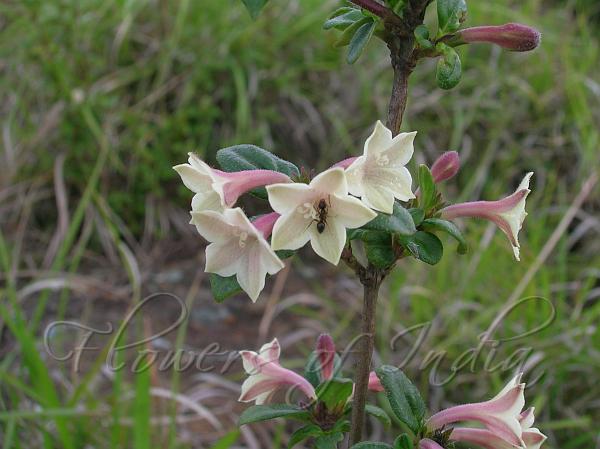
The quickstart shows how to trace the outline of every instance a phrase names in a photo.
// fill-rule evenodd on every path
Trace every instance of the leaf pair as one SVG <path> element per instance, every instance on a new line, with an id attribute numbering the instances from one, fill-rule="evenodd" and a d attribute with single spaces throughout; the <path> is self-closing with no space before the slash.
<path id="1" fill-rule="evenodd" d="M 327 30 L 332 29 L 336 29 L 343 32 L 335 43 L 335 47 L 343 47 L 348 46 L 346 61 L 351 65 L 359 59 L 364 49 L 372 37 L 379 22 L 377 19 L 372 16 L 364 14 L 360 9 L 345 7 L 337 9 L 324 24 L 323 28 Z"/>

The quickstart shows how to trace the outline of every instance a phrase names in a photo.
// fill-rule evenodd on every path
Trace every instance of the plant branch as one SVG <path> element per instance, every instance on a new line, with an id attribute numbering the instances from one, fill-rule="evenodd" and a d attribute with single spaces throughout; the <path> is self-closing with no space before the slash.
<path id="1" fill-rule="evenodd" d="M 368 390 L 369 377 L 371 370 L 372 356 L 374 348 L 376 308 L 379 291 L 383 278 L 382 273 L 376 268 L 370 265 L 364 271 L 363 275 L 360 279 L 364 289 L 362 319 L 361 337 L 356 359 L 357 366 L 355 378 L 355 388 L 352 409 L 352 420 L 350 436 L 350 444 L 351 446 L 362 441 L 362 435 L 365 419 L 365 409 Z"/>
<path id="2" fill-rule="evenodd" d="M 387 126 L 395 137 L 399 132 L 408 97 L 408 80 L 416 64 L 414 29 L 422 24 L 426 7 L 432 0 L 411 0 L 403 15 L 402 19 L 377 2 L 361 0 L 350 0 L 354 3 L 365 8 L 381 17 L 383 13 L 382 8 L 386 10 L 386 14 L 391 13 L 397 20 L 384 20 L 385 30 L 385 40 L 390 51 L 391 62 L 394 73 L 394 78 L 388 112 Z M 368 383 L 374 347 L 376 308 L 381 283 L 392 267 L 387 270 L 379 270 L 370 264 L 366 268 L 357 263 L 351 252 L 346 253 L 344 259 L 348 265 L 352 267 L 359 277 L 364 289 L 362 316 L 361 339 L 358 350 L 350 436 L 350 447 L 362 441 L 362 435 L 365 419 L 365 408 L 368 391 Z M 397 254 L 398 259 L 404 256 L 400 250 Z M 366 3 L 380 14 L 365 6 Z"/>
<path id="3" fill-rule="evenodd" d="M 348 0 L 352 3 L 364 9 L 381 18 L 386 22 L 393 23 L 397 25 L 401 24 L 402 22 L 401 18 L 398 16 L 391 10 L 382 4 L 374 0 Z"/>

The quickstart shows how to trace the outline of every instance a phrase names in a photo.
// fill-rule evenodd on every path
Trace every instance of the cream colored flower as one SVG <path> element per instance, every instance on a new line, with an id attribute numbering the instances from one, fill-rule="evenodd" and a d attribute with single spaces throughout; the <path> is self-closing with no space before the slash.
<path id="1" fill-rule="evenodd" d="M 348 195 L 346 176 L 342 168 L 337 167 L 318 174 L 308 185 L 299 183 L 289 184 L 277 184 L 267 186 L 269 201 L 273 210 L 281 215 L 275 224 L 272 237 L 272 246 L 274 250 L 285 249 L 296 250 L 309 241 L 317 254 L 333 264 L 338 265 L 346 239 L 346 228 L 358 228 L 375 218 L 376 214 L 357 199 Z"/>
<path id="2" fill-rule="evenodd" d="M 361 198 L 364 204 L 373 209 L 387 213 L 393 213 L 394 198 L 403 201 L 407 201 L 415 197 L 412 191 L 412 176 L 405 166 L 411 158 L 414 150 L 413 143 L 416 132 L 406 133 L 401 133 L 393 138 L 391 131 L 378 121 L 372 134 L 365 142 L 363 155 L 359 157 L 347 168 L 348 188 L 350 194 Z"/>

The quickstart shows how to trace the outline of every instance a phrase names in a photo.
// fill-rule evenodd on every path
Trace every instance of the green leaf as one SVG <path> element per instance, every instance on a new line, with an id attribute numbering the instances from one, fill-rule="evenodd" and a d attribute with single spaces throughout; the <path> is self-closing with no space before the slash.
<path id="1" fill-rule="evenodd" d="M 442 53 L 437 65 L 436 76 L 436 80 L 439 87 L 446 90 L 452 89 L 454 87 L 459 83 L 462 73 L 460 58 L 458 54 L 453 48 L 441 43 L 435 47 Z"/>
<path id="2" fill-rule="evenodd" d="M 364 240 L 367 258 L 371 264 L 378 268 L 384 269 L 390 267 L 397 259 L 393 249 L 393 244 L 392 235 L 386 232 L 378 231 L 368 231 L 362 237 L 363 242 Z"/>
<path id="3" fill-rule="evenodd" d="M 305 365 L 304 373 L 304 377 L 316 388 L 322 383 L 321 374 L 321 368 L 320 361 L 317 355 L 317 351 L 312 351 Z M 334 356 L 334 377 L 338 374 L 341 368 L 342 361 L 340 356 L 336 353 Z"/>
<path id="4" fill-rule="evenodd" d="M 356 22 L 361 20 L 365 18 L 361 10 L 353 8 L 340 8 L 324 23 L 323 28 L 327 30 L 334 28 L 340 30 L 344 30 Z M 344 11 L 341 13 L 336 15 L 339 11 Z"/>
<path id="5" fill-rule="evenodd" d="M 318 449 L 337 449 L 337 444 L 344 439 L 344 435 L 340 432 L 334 432 L 326 434 L 320 436 L 315 439 L 315 447 Z"/>
<path id="6" fill-rule="evenodd" d="M 321 384 L 316 390 L 316 394 L 320 402 L 323 402 L 329 411 L 333 411 L 343 409 L 349 398 L 352 395 L 354 384 L 351 379 L 331 379 Z"/>
<path id="7" fill-rule="evenodd" d="M 367 404 L 365 407 L 365 411 L 367 414 L 372 416 L 379 420 L 385 427 L 391 427 L 391 420 L 388 414 L 382 409 L 378 407 L 373 405 Z"/>
<path id="8" fill-rule="evenodd" d="M 459 29 L 462 22 L 465 20 L 467 12 L 467 6 L 465 0 L 437 0 L 437 6 L 438 24 L 441 34 L 453 33 Z"/>
<path id="9" fill-rule="evenodd" d="M 423 222 L 425 214 L 424 210 L 419 208 L 412 208 L 408 210 L 414 222 L 415 226 L 417 226 L 417 227 Z"/>
<path id="10" fill-rule="evenodd" d="M 338 39 L 334 44 L 334 47 L 338 48 L 343 47 L 349 45 L 350 42 L 358 29 L 359 28 L 366 23 L 372 20 L 370 17 L 364 17 L 346 28 L 342 33 Z"/>
<path id="11" fill-rule="evenodd" d="M 358 28 L 354 35 L 350 41 L 347 56 L 347 63 L 352 64 L 358 60 L 367 44 L 370 40 L 376 27 L 376 21 L 372 18 L 368 18 L 366 22 Z"/>
<path id="12" fill-rule="evenodd" d="M 379 213 L 377 217 L 365 225 L 361 229 L 380 231 L 384 231 L 404 235 L 413 235 L 416 231 L 415 224 L 411 215 L 407 210 L 397 203 L 395 203 L 392 215 L 390 214 Z"/>
<path id="13" fill-rule="evenodd" d="M 465 254 L 468 250 L 468 246 L 466 241 L 461 231 L 453 222 L 445 220 L 438 218 L 430 218 L 423 221 L 422 225 L 424 230 L 438 230 L 444 232 L 448 234 L 456 240 L 459 244 L 457 250 L 458 254 Z"/>
<path id="14" fill-rule="evenodd" d="M 406 433 L 405 433 L 396 438 L 396 439 L 394 443 L 394 449 L 413 449 L 413 443 L 412 441 Z"/>
<path id="15" fill-rule="evenodd" d="M 243 3 L 253 19 L 256 19 L 262 9 L 266 4 L 269 0 L 242 0 Z"/>
<path id="16" fill-rule="evenodd" d="M 321 428 L 314 424 L 309 424 L 297 430 L 292 434 L 288 443 L 288 449 L 292 448 L 299 443 L 311 437 L 319 436 L 323 434 Z"/>
<path id="17" fill-rule="evenodd" d="M 434 180 L 432 174 L 427 166 L 423 164 L 419 166 L 418 178 L 419 182 L 419 204 L 420 208 L 426 211 L 434 205 L 436 201 L 436 188 Z"/>
<path id="18" fill-rule="evenodd" d="M 425 405 L 418 390 L 400 369 L 392 366 L 385 365 L 376 370 L 378 376 L 386 392 L 387 397 L 393 412 L 399 420 L 403 422 L 415 435 L 419 434 L 423 426 L 423 420 L 425 413 Z"/>
<path id="19" fill-rule="evenodd" d="M 385 443 L 379 442 L 371 442 L 365 441 L 367 442 L 362 442 L 355 445 L 350 448 L 351 449 L 395 449 L 390 445 Z"/>
<path id="20" fill-rule="evenodd" d="M 239 419 L 239 426 L 243 425 L 272 419 L 281 417 L 303 421 L 307 421 L 310 419 L 310 415 L 306 410 L 294 405 L 284 404 L 272 404 L 268 405 L 256 405 L 248 408 L 242 413 Z"/>
<path id="21" fill-rule="evenodd" d="M 299 176 L 299 169 L 293 163 L 283 160 L 270 152 L 254 145 L 246 144 L 242 144 L 225 148 L 218 151 L 216 155 L 216 159 L 223 170 L 227 172 L 234 172 L 260 169 L 276 171 L 284 174 L 290 177 L 295 177 Z M 254 194 L 264 199 L 268 198 L 265 188 L 253 189 Z"/>
<path id="22" fill-rule="evenodd" d="M 217 303 L 221 303 L 230 297 L 242 292 L 243 291 L 240 286 L 237 280 L 235 275 L 228 277 L 223 277 L 213 273 L 210 273 L 210 281 L 211 291 L 214 299 Z"/>
<path id="23" fill-rule="evenodd" d="M 417 259 L 431 265 L 435 265 L 440 261 L 443 254 L 443 245 L 436 235 L 423 231 L 419 231 L 411 236 L 398 236 L 400 243 Z"/>
<path id="24" fill-rule="evenodd" d="M 431 49 L 434 47 L 433 43 L 429 40 L 430 36 L 429 30 L 426 25 L 420 25 L 414 30 L 414 35 L 418 44 L 422 48 L 427 49 Z"/>

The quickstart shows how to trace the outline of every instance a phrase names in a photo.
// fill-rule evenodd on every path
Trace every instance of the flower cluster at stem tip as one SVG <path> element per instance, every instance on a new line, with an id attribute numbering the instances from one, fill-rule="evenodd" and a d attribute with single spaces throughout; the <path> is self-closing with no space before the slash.
<path id="1" fill-rule="evenodd" d="M 413 200 L 420 193 L 412 190 L 412 175 L 406 167 L 413 155 L 416 132 L 404 133 L 394 136 L 379 120 L 365 143 L 363 154 L 342 161 L 312 178 L 308 183 L 294 182 L 287 174 L 263 169 L 226 172 L 211 167 L 191 152 L 187 163 L 174 166 L 185 186 L 194 193 L 191 204 L 192 223 L 203 237 L 210 242 L 206 250 L 206 271 L 224 277 L 235 276 L 241 288 L 255 301 L 264 287 L 266 274 L 272 275 L 283 269 L 284 265 L 276 250 L 297 250 L 309 242 L 315 253 L 334 265 L 338 264 L 347 241 L 347 229 L 361 228 L 380 214 L 392 214 L 396 201 L 407 202 Z M 529 181 L 533 173 L 528 173 L 513 195 L 498 201 L 477 201 L 451 205 L 439 211 L 441 218 L 449 220 L 461 217 L 476 217 L 491 220 L 506 234 L 513 248 L 515 258 L 519 261 L 519 248 L 518 233 L 526 216 L 525 201 L 529 193 Z M 265 186 L 272 212 L 250 220 L 241 208 L 235 206 L 240 196 L 257 188 Z M 446 152 L 430 167 L 434 182 L 438 183 L 453 177 L 459 169 L 459 157 L 457 152 Z"/>

